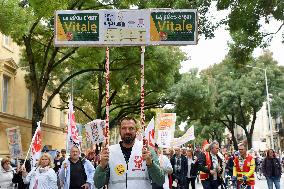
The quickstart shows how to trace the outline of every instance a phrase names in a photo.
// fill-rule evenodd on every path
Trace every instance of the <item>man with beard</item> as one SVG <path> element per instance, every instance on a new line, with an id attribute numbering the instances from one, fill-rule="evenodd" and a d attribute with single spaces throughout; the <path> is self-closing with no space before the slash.
<path id="1" fill-rule="evenodd" d="M 159 161 L 157 155 L 153 149 L 149 149 L 147 146 L 143 146 L 143 142 L 136 140 L 137 124 L 135 118 L 125 117 L 120 121 L 119 130 L 122 141 L 117 144 L 107 147 L 103 148 L 100 155 L 101 159 L 99 166 L 97 166 L 94 178 L 95 185 L 98 189 L 102 187 L 107 184 L 109 189 L 123 189 L 127 188 L 144 189 L 151 189 L 151 182 L 156 184 L 162 186 L 164 182 L 164 174 L 162 170 L 159 165 Z"/>

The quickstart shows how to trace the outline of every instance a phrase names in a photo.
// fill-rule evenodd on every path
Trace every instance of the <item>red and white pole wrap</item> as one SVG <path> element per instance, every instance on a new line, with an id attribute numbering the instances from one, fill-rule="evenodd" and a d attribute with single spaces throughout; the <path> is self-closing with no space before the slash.
<path id="1" fill-rule="evenodd" d="M 145 91 L 144 84 L 144 58 L 145 50 L 145 46 L 141 46 L 141 128 L 142 126 L 144 133 L 145 131 L 145 121 L 144 104 Z"/>
<path id="2" fill-rule="evenodd" d="M 109 105 L 110 107 L 109 100 L 109 89 L 110 75 L 110 71 L 109 66 L 110 68 L 109 59 L 109 49 L 110 48 L 106 47 L 106 63 L 105 67 L 106 73 L 105 79 L 106 77 L 106 120 L 105 131 L 105 135 L 106 139 L 105 144 L 107 147 L 109 144 L 109 138 L 110 140 L 109 131 Z"/>

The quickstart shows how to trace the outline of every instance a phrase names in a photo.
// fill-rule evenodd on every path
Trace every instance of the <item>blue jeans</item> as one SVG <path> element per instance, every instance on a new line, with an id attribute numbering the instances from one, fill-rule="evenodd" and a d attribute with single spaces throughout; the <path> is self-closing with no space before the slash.
<path id="1" fill-rule="evenodd" d="M 267 181 L 267 184 L 269 189 L 273 189 L 273 182 L 274 184 L 276 189 L 280 189 L 280 177 L 266 177 Z"/>

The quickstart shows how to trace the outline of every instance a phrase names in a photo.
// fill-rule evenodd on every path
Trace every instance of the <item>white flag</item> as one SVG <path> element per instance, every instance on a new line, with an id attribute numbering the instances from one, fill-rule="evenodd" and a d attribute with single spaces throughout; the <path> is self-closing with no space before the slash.
<path id="1" fill-rule="evenodd" d="M 31 157 L 32 162 L 32 166 L 35 166 L 37 161 L 38 161 L 41 155 L 42 142 L 41 131 L 41 122 L 37 122 L 37 128 L 32 139 L 31 150 L 32 150 Z"/>
<path id="2" fill-rule="evenodd" d="M 80 150 L 80 143 L 78 131 L 76 126 L 75 117 L 73 109 L 73 102 L 70 97 L 69 101 L 69 105 L 68 120 L 68 131 L 67 136 L 68 146 L 67 150 L 69 151 L 71 148 L 71 147 L 75 145 L 79 147 Z"/>
<path id="3" fill-rule="evenodd" d="M 156 147 L 155 146 L 155 131 L 154 116 L 149 123 L 145 131 L 145 137 L 147 140 L 148 146 Z"/>

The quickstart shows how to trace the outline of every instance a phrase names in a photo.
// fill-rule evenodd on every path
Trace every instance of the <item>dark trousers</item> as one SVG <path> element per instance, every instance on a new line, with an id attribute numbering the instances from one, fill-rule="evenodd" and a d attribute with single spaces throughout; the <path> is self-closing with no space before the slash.
<path id="1" fill-rule="evenodd" d="M 191 177 L 193 178 L 185 178 L 187 179 L 186 182 L 185 189 L 189 189 L 189 184 L 191 184 L 191 188 L 194 189 L 195 189 L 195 181 L 196 177 Z"/>
<path id="2" fill-rule="evenodd" d="M 203 188 L 204 189 L 218 189 L 218 180 L 205 180 L 201 181 Z"/>

